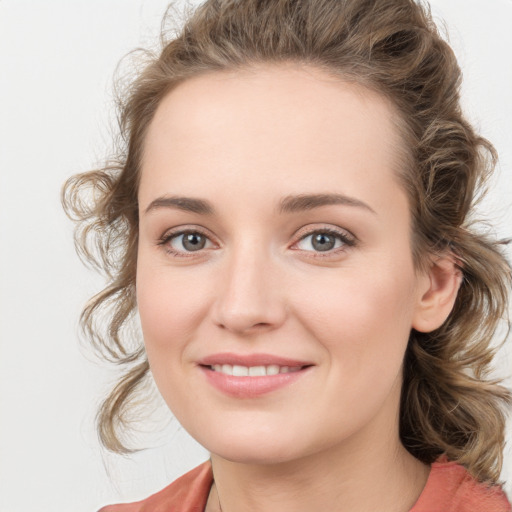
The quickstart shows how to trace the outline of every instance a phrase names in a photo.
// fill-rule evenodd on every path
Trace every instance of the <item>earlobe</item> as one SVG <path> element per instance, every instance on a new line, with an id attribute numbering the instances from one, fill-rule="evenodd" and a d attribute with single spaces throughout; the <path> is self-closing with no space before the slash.
<path id="1" fill-rule="evenodd" d="M 462 280 L 462 273 L 455 263 L 455 257 L 450 253 L 449 255 L 437 257 L 432 261 L 428 270 L 419 280 L 419 284 L 418 297 L 413 319 L 412 327 L 416 330 L 422 332 L 430 332 L 440 327 L 449 315 L 453 308 Z"/>

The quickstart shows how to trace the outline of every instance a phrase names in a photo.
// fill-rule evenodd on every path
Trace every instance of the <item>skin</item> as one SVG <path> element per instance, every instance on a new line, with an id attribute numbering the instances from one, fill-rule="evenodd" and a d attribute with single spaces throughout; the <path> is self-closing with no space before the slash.
<path id="1" fill-rule="evenodd" d="M 257 66 L 244 71 L 211 73 L 183 82 L 163 99 L 147 132 L 139 192 L 140 228 L 137 274 L 137 300 L 150 368 L 163 398 L 186 430 L 211 452 L 215 481 L 206 510 L 229 512 L 298 512 L 314 510 L 406 512 L 414 504 L 425 484 L 430 469 L 412 457 L 399 442 L 398 423 L 402 362 L 411 328 L 428 331 L 442 324 L 453 306 L 460 279 L 449 256 L 433 258 L 429 272 L 416 271 L 411 254 L 411 222 L 408 199 L 397 177 L 400 140 L 392 120 L 396 113 L 383 97 L 309 67 L 282 64 Z M 211 386 L 197 364 L 198 359 L 221 351 L 241 354 L 266 353 L 308 361 L 313 367 L 293 384 L 251 400 L 227 396 Z M 291 195 L 335 193 L 350 197 L 358 204 L 331 204 L 294 212 L 278 212 L 280 201 Z M 209 201 L 215 213 L 206 214 L 153 203 L 160 198 L 174 195 Z M 172 230 L 201 231 L 207 237 L 203 250 L 187 251 L 179 234 L 169 239 Z M 342 234 L 333 250 L 317 251 L 310 235 L 326 229 Z"/>

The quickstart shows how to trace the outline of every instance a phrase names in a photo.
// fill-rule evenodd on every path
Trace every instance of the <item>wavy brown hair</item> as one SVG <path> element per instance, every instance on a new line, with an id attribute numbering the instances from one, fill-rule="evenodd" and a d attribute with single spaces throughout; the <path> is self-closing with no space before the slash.
<path id="1" fill-rule="evenodd" d="M 408 194 L 413 222 L 412 243 L 415 264 L 420 270 L 432 254 L 453 253 L 464 278 L 452 313 L 440 328 L 427 334 L 412 331 L 404 362 L 400 422 L 401 442 L 415 457 L 430 464 L 442 453 L 462 464 L 481 481 L 496 482 L 501 469 L 506 413 L 512 396 L 497 380 L 491 378 L 491 365 L 496 349 L 492 340 L 501 321 L 507 318 L 511 271 L 498 242 L 475 229 L 472 213 L 497 159 L 493 146 L 473 130 L 460 111 L 459 96 L 461 73 L 453 52 L 438 32 L 427 6 L 410 0 L 207 0 L 189 15 L 181 30 L 163 44 L 160 54 L 154 55 L 127 87 L 119 99 L 120 150 L 103 168 L 71 177 L 63 188 L 63 203 L 68 214 L 77 222 L 75 241 L 79 253 L 85 261 L 105 272 L 109 285 L 89 301 L 82 314 L 80 323 L 92 344 L 103 357 L 127 369 L 101 406 L 96 420 L 102 445 L 115 452 L 130 452 L 121 437 L 129 425 L 135 399 L 142 391 L 150 370 L 140 335 L 131 333 L 130 322 L 136 308 L 135 287 L 138 216 L 137 193 L 145 134 L 160 102 L 178 83 L 203 73 L 239 69 L 259 63 L 294 62 L 309 65 L 378 92 L 392 101 L 398 113 L 397 124 L 406 148 L 400 178 Z"/>

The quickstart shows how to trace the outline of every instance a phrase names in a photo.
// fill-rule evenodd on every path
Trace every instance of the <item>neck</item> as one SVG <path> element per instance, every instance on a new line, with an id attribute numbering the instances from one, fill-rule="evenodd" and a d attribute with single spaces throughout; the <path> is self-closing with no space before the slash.
<path id="1" fill-rule="evenodd" d="M 253 464 L 232 462 L 212 453 L 211 457 L 215 483 L 206 510 L 213 512 L 309 512 L 313 510 L 328 510 L 334 512 L 407 512 L 414 505 L 425 485 L 430 469 L 410 455 L 401 444 L 398 438 L 384 437 L 381 430 L 378 436 L 359 434 L 343 444 L 299 459 L 275 464 Z"/>

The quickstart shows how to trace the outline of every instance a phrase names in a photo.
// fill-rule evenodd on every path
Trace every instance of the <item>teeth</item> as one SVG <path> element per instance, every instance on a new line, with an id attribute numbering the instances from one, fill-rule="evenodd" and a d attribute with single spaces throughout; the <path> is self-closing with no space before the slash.
<path id="1" fill-rule="evenodd" d="M 256 366 L 254 367 L 250 367 L 248 368 L 248 372 L 249 376 L 262 376 L 266 375 L 266 368 L 263 366 Z"/>
<path id="2" fill-rule="evenodd" d="M 280 371 L 280 369 L 278 365 L 270 365 L 266 367 L 266 374 L 269 375 L 275 375 L 279 373 Z"/>
<path id="3" fill-rule="evenodd" d="M 249 368 L 243 366 L 235 365 L 232 368 L 232 375 L 235 376 L 239 377 L 248 376 L 249 374 Z"/>
<path id="4" fill-rule="evenodd" d="M 255 376 L 276 375 L 280 373 L 289 373 L 299 371 L 303 367 L 294 367 L 273 365 L 263 366 L 264 365 L 250 367 L 235 365 L 224 364 L 222 365 L 217 364 L 210 367 L 211 369 L 217 372 L 238 377 Z"/>

